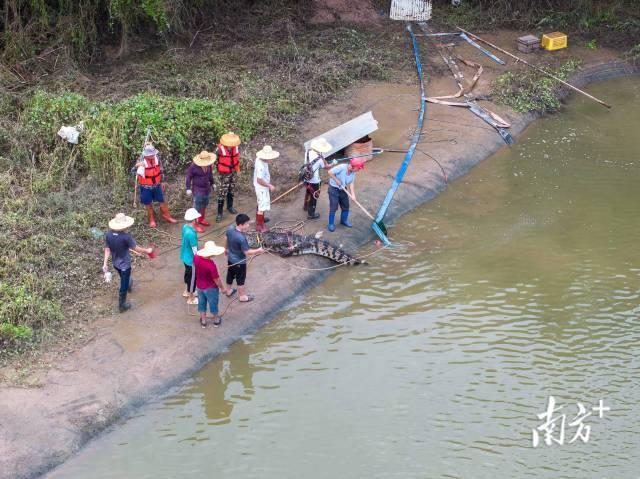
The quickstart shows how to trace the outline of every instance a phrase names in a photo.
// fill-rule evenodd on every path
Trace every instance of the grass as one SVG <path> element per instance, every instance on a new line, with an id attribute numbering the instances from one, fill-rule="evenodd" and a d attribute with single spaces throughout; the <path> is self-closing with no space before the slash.
<path id="1" fill-rule="evenodd" d="M 244 26 L 242 38 L 232 41 L 223 33 L 200 34 L 191 49 L 187 45 L 146 53 L 129 61 L 93 67 L 90 71 L 68 70 L 49 76 L 32 87 L 0 98 L 0 221 L 5 229 L 0 239 L 0 366 L 11 361 L 28 365 L 47 346 L 72 344 L 86 334 L 87 319 L 93 307 L 92 294 L 101 281 L 100 270 L 103 231 L 109 218 L 122 209 L 138 219 L 132 234 L 141 242 L 167 243 L 165 235 L 145 228 L 142 209 L 131 213 L 132 179 L 127 173 L 138 153 L 147 126 L 152 126 L 153 138 L 170 168 L 170 181 L 182 185 L 182 171 L 196 152 L 211 147 L 222 131 L 231 127 L 243 136 L 243 164 L 240 189 L 249 189 L 252 153 L 261 141 L 283 143 L 296 134 L 296 125 L 317 106 L 363 80 L 413 78 L 414 73 L 405 33 L 400 25 L 375 31 L 338 25 L 302 29 L 287 17 L 266 26 L 259 20 Z M 55 136 L 61 125 L 74 125 L 84 121 L 85 130 L 78 145 L 70 145 Z M 183 194 L 171 194 L 172 210 L 177 211 L 186 209 L 188 200 Z"/>

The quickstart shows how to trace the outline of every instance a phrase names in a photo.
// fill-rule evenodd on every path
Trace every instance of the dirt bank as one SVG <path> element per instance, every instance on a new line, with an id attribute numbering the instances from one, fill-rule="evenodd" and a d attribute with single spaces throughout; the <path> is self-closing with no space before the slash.
<path id="1" fill-rule="evenodd" d="M 101 318 L 95 322 L 92 339 L 56 367 L 41 371 L 32 383 L 39 386 L 32 388 L 3 387 L 0 391 L 0 478 L 33 477 L 64 461 L 88 440 L 154 396 L 177 384 L 242 336 L 251 332 L 270 319 L 293 299 L 324 278 L 331 270 L 313 271 L 305 268 L 322 268 L 329 265 L 324 259 L 311 257 L 287 259 L 265 255 L 252 262 L 249 271 L 249 286 L 257 301 L 247 304 L 231 304 L 221 328 L 202 330 L 195 316 L 189 315 L 181 294 L 182 267 L 176 250 L 169 250 L 141 271 L 134 273 L 136 288 L 132 296 L 134 308 L 126 314 Z M 439 161 L 452 181 L 504 145 L 494 130 L 465 110 L 438 105 L 429 105 L 423 138 L 403 184 L 389 210 L 387 224 L 391 224 L 403 214 L 435 196 L 446 187 L 440 169 L 428 154 Z M 390 148 L 406 148 L 416 121 L 418 99 L 416 85 L 371 84 L 361 87 L 319 112 L 303 128 L 303 138 L 312 137 L 364 111 L 372 110 L 381 129 L 373 135 L 376 145 Z M 387 153 L 376 158 L 358 178 L 356 188 L 359 200 L 371 211 L 375 211 L 402 160 L 402 154 Z M 325 231 L 324 237 L 351 250 L 371 241 L 370 221 L 354 208 L 354 230 L 339 229 L 332 234 Z M 580 83 L 631 73 L 631 68 L 610 62 L 616 55 L 601 51 L 581 74 Z M 273 208 L 272 221 L 303 220 L 299 191 L 290 201 Z M 463 45 L 458 53 L 487 65 L 479 86 L 481 91 L 487 91 L 490 80 L 501 69 L 489 63 L 475 50 Z M 456 89 L 449 75 L 431 78 L 428 88 L 430 95 L 450 94 Z M 534 115 L 518 115 L 494 105 L 494 111 L 513 122 L 512 132 L 515 136 L 533 119 Z M 321 220 L 304 225 L 307 233 L 325 229 L 327 201 L 325 188 L 320 203 Z M 300 145 L 277 145 L 285 158 L 301 158 Z M 252 214 L 254 209 L 253 199 L 246 198 L 239 208 Z M 402 239 L 402 227 L 390 227 L 391 238 Z M 212 228 L 209 238 L 218 240 L 224 226 Z M 166 231 L 178 238 L 180 232 L 177 227 Z"/>

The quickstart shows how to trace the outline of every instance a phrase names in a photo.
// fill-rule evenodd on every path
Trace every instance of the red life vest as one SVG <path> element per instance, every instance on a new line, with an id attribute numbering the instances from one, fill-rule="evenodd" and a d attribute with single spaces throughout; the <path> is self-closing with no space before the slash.
<path id="1" fill-rule="evenodd" d="M 233 171 L 238 172 L 239 170 L 239 161 L 240 157 L 239 150 L 237 146 L 229 148 L 221 144 L 218 146 L 219 154 L 217 160 L 217 169 L 218 173 L 223 174 L 228 174 Z"/>
<path id="2" fill-rule="evenodd" d="M 145 176 L 143 177 L 139 175 L 137 177 L 139 184 L 145 186 L 151 186 L 155 185 L 160 184 L 162 180 L 161 175 L 161 170 L 160 163 L 156 156 L 152 156 L 144 157 L 143 160 L 145 172 Z"/>

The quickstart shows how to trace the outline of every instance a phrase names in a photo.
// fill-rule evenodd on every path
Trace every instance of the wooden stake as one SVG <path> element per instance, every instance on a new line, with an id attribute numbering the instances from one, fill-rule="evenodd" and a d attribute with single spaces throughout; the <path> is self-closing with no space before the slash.
<path id="1" fill-rule="evenodd" d="M 552 78 L 573 90 L 584 95 L 609 109 L 612 108 L 610 105 L 561 79 L 555 75 L 541 68 L 529 63 L 525 60 L 520 58 L 513 54 L 469 32 L 459 27 L 455 27 L 460 31 L 489 46 L 513 58 L 518 62 L 521 62 L 530 67 Z"/>

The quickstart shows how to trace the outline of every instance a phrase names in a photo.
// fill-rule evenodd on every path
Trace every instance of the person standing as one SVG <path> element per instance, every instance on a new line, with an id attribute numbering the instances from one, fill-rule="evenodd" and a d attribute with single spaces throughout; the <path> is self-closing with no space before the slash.
<path id="1" fill-rule="evenodd" d="M 220 290 L 224 294 L 228 294 L 227 289 L 221 281 L 213 257 L 225 253 L 225 248 L 216 245 L 214 241 L 207 241 L 203 249 L 197 251 L 197 253 L 194 257 L 194 263 L 198 296 L 198 310 L 200 314 L 200 323 L 202 328 L 206 328 L 207 324 L 206 317 L 207 304 L 209 306 L 209 310 L 213 317 L 213 326 L 218 327 L 221 323 L 221 317 L 218 316 L 218 303 Z"/>
<path id="2" fill-rule="evenodd" d="M 337 165 L 330 169 L 328 173 L 330 178 L 329 183 L 329 190 L 330 208 L 328 222 L 328 230 L 331 232 L 335 231 L 335 215 L 339 205 L 341 209 L 340 224 L 341 224 L 351 229 L 352 225 L 349 221 L 349 196 L 346 190 L 347 187 L 355 201 L 356 197 L 354 187 L 355 178 L 357 170 L 363 169 L 366 162 L 363 158 L 354 158 L 348 163 Z"/>
<path id="3" fill-rule="evenodd" d="M 274 159 L 279 157 L 280 153 L 272 149 L 270 145 L 265 145 L 262 149 L 256 153 L 256 157 L 253 181 L 257 199 L 256 231 L 261 232 L 266 232 L 265 219 L 264 214 L 270 210 L 270 193 L 275 190 L 275 186 L 271 183 L 271 179 L 269 169 L 269 162 Z"/>
<path id="4" fill-rule="evenodd" d="M 195 269 L 193 266 L 194 256 L 197 252 L 198 248 L 197 225 L 197 221 L 201 215 L 195 208 L 189 208 L 185 213 L 184 219 L 188 222 L 182 227 L 182 235 L 180 257 L 185 267 L 184 280 L 186 286 L 182 297 L 187 297 L 187 304 L 194 305 L 199 303 L 196 294 Z"/>
<path id="5" fill-rule="evenodd" d="M 126 230 L 134 224 L 134 219 L 122 213 L 118 213 L 113 219 L 108 222 L 109 230 L 105 236 L 105 242 L 103 268 L 104 273 L 108 273 L 108 267 L 107 262 L 111 255 L 113 265 L 120 277 L 119 300 L 119 310 L 121 313 L 129 309 L 132 306 L 126 301 L 128 292 L 130 292 L 132 287 L 131 273 L 132 269 L 131 262 L 130 249 L 141 254 L 152 254 L 152 248 L 144 248 L 137 246 L 135 240 Z"/>
<path id="6" fill-rule="evenodd" d="M 140 188 L 140 202 L 145 206 L 147 213 L 150 228 L 157 228 L 153 207 L 153 202 L 159 203 L 160 211 L 163 219 L 168 222 L 174 224 L 178 222 L 172 218 L 165 201 L 164 194 L 166 190 L 164 171 L 158 155 L 158 151 L 151 143 L 147 143 L 144 148 L 140 158 L 136 165 L 136 178 Z"/>
<path id="7" fill-rule="evenodd" d="M 248 302 L 252 300 L 253 296 L 247 294 L 245 288 L 245 284 L 247 272 L 247 257 L 265 252 L 263 248 L 250 249 L 245 233 L 250 228 L 250 219 L 248 215 L 244 214 L 240 214 L 236 216 L 235 223 L 229 226 L 226 232 L 225 248 L 228 259 L 228 266 L 226 278 L 226 282 L 229 296 L 235 292 L 232 288 L 234 279 L 238 287 L 239 302 Z"/>
<path id="8" fill-rule="evenodd" d="M 221 136 L 220 141 L 215 151 L 217 158 L 217 175 L 216 179 L 217 193 L 217 210 L 216 223 L 222 220 L 224 208 L 224 203 L 226 198 L 228 211 L 233 214 L 237 214 L 236 210 L 233 206 L 236 181 L 237 174 L 240 168 L 240 157 L 239 146 L 241 142 L 239 136 L 231 131 Z"/>
<path id="9" fill-rule="evenodd" d="M 319 218 L 320 216 L 316 211 L 317 200 L 319 195 L 321 186 L 320 169 L 329 167 L 323 155 L 332 150 L 332 145 L 324 138 L 319 138 L 311 141 L 310 148 L 305 155 L 304 180 L 306 189 L 304 205 L 304 209 L 308 214 L 307 219 L 312 220 Z"/>
<path id="10" fill-rule="evenodd" d="M 200 225 L 206 227 L 211 225 L 206 220 L 206 209 L 209 203 L 210 193 L 214 184 L 213 171 L 213 164 L 216 160 L 216 155 L 206 151 L 202 151 L 194 157 L 192 162 L 186 172 L 186 194 L 189 196 L 193 195 L 193 207 L 201 214 L 195 225 L 195 230 L 200 233 L 205 231 Z"/>

